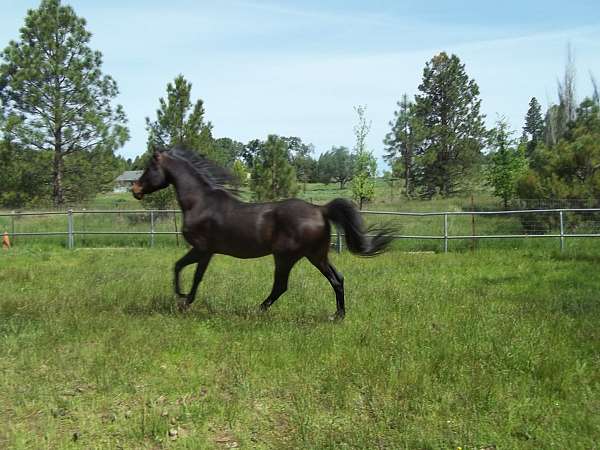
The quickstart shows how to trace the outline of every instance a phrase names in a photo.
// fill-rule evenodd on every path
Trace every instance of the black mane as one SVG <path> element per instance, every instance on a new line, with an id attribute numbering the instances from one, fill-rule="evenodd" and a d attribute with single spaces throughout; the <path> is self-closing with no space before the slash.
<path id="1" fill-rule="evenodd" d="M 194 151 L 181 147 L 176 147 L 166 152 L 170 157 L 185 162 L 191 169 L 196 178 L 205 183 L 211 188 L 216 189 L 221 189 L 237 195 L 237 191 L 230 186 L 233 184 L 234 179 L 231 173 L 226 169 L 207 158 Z"/>

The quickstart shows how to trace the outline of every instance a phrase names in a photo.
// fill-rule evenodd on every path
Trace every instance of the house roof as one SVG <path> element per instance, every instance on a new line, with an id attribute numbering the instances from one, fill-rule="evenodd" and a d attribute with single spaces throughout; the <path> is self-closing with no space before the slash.
<path id="1" fill-rule="evenodd" d="M 115 182 L 127 182 L 131 181 L 131 182 L 135 181 L 139 179 L 143 173 L 143 171 L 139 170 L 137 171 L 126 171 L 116 178 Z"/>

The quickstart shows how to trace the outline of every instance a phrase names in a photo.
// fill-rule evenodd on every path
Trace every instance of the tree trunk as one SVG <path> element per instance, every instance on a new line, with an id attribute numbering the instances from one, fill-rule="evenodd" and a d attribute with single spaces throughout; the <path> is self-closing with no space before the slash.
<path id="1" fill-rule="evenodd" d="M 62 206 L 64 203 L 64 196 L 62 179 L 63 175 L 64 167 L 64 162 L 62 153 L 58 150 L 55 149 L 54 155 L 53 166 L 53 201 L 55 206 L 58 207 Z"/>

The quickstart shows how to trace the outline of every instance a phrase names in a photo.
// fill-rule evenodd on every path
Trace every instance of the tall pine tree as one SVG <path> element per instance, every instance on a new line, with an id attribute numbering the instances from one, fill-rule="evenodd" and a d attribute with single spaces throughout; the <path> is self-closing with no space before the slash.
<path id="1" fill-rule="evenodd" d="M 180 73 L 173 82 L 167 84 L 167 96 L 159 98 L 159 108 L 156 112 L 156 118 L 153 122 L 147 116 L 146 121 L 146 127 L 148 134 L 147 152 L 135 160 L 136 168 L 141 169 L 145 168 L 155 148 L 171 148 L 179 146 L 195 151 L 209 158 L 216 159 L 214 155 L 214 143 L 211 130 L 213 126 L 204 119 L 205 112 L 202 99 L 192 102 L 191 95 L 192 85 Z M 142 202 L 147 208 L 164 209 L 175 207 L 175 190 L 171 187 L 144 197 Z"/>
<path id="2" fill-rule="evenodd" d="M 423 154 L 419 162 L 422 178 L 420 182 L 422 193 L 428 197 L 438 193 L 447 196 L 456 191 L 471 169 L 480 159 L 486 133 L 480 108 L 479 89 L 475 81 L 469 78 L 465 71 L 465 67 L 456 55 L 449 56 L 443 52 L 433 57 L 427 64 L 423 73 L 423 79 L 419 89 L 421 93 L 415 97 L 415 112 L 423 126 Z"/>
<path id="3" fill-rule="evenodd" d="M 524 135 L 527 139 L 526 152 L 526 156 L 529 158 L 533 153 L 538 143 L 543 142 L 544 134 L 544 119 L 543 119 L 541 106 L 534 96 L 529 103 L 529 108 L 526 115 L 525 121 L 525 125 L 523 129 Z"/>
<path id="4" fill-rule="evenodd" d="M 388 124 L 393 128 L 386 136 L 384 140 L 386 147 L 386 152 L 384 158 L 392 168 L 400 167 L 405 187 L 405 194 L 410 197 L 414 192 L 416 183 L 417 171 L 415 166 L 416 158 L 418 154 L 421 140 L 421 129 L 418 119 L 415 114 L 414 103 L 409 100 L 408 96 L 404 94 L 401 101 L 397 103 L 399 109 L 394 114 L 394 120 Z"/>
<path id="5" fill-rule="evenodd" d="M 516 145 L 515 141 L 512 137 L 512 133 L 505 118 L 500 118 L 497 122 L 497 127 L 490 132 L 490 146 L 491 152 L 490 163 L 487 169 L 487 178 L 488 184 L 494 189 L 494 194 L 502 199 L 504 208 L 507 209 L 509 201 L 514 198 L 517 191 L 517 182 L 527 169 L 527 161 L 521 147 Z"/>
<path id="6" fill-rule="evenodd" d="M 113 106 L 112 101 L 118 94 L 117 84 L 110 76 L 101 74 L 102 55 L 88 46 L 92 34 L 87 31 L 85 19 L 78 17 L 70 6 L 63 6 L 60 0 L 42 0 L 40 7 L 28 11 L 24 25 L 20 31 L 20 41 L 11 41 L 1 55 L 0 76 L 3 87 L 1 94 L 4 113 L 7 119 L 5 130 L 10 141 L 21 148 L 52 153 L 52 161 L 48 170 L 52 175 L 52 198 L 56 207 L 65 203 L 64 181 L 65 159 L 76 153 L 105 150 L 111 153 L 124 144 L 128 137 L 125 114 L 120 106 Z"/>
<path id="7" fill-rule="evenodd" d="M 150 152 L 155 147 L 171 148 L 175 146 L 181 146 L 196 151 L 210 158 L 215 150 L 212 135 L 212 124 L 205 121 L 205 113 L 203 101 L 199 99 L 193 103 L 191 99 L 192 84 L 180 74 L 175 78 L 174 83 L 167 83 L 167 97 L 159 99 L 159 108 L 156 112 L 156 120 L 152 121 L 146 117 L 146 128 L 148 132 L 148 144 Z"/>

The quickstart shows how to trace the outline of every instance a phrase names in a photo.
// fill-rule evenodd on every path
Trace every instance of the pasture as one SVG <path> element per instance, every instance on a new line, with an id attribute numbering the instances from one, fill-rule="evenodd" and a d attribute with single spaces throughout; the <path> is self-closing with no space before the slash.
<path id="1" fill-rule="evenodd" d="M 268 258 L 245 261 L 217 256 L 209 267 L 196 301 L 188 313 L 177 313 L 171 287 L 171 267 L 184 248 L 66 250 L 28 246 L 0 252 L 0 448 L 112 449 L 205 448 L 417 449 L 458 448 L 597 448 L 600 437 L 600 286 L 598 249 L 579 248 L 561 253 L 543 248 L 412 255 L 395 250 L 374 259 L 359 259 L 345 252 L 331 259 L 346 278 L 347 316 L 343 323 L 329 323 L 328 316 L 335 310 L 333 293 L 325 279 L 307 262 L 298 263 L 290 278 L 290 290 L 264 315 L 256 310 L 272 283 L 272 261 Z"/>

